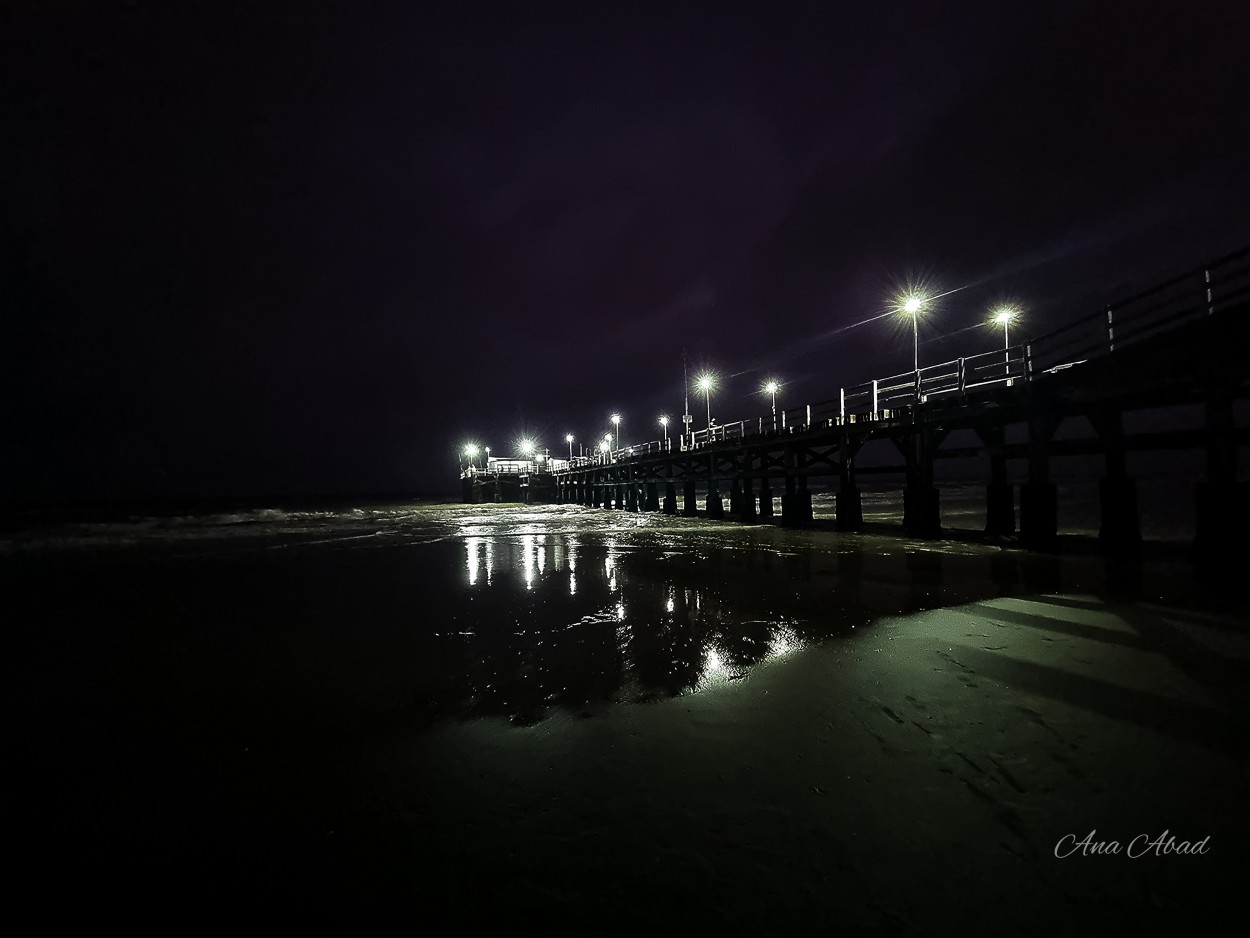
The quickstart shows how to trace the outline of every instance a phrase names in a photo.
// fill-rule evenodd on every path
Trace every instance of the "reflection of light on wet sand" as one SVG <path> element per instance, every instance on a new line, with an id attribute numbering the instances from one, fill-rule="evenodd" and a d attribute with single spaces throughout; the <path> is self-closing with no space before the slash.
<path id="1" fill-rule="evenodd" d="M 481 539 L 476 537 L 470 537 L 465 540 L 466 548 L 466 560 L 468 583 L 471 587 L 476 585 L 480 566 L 479 551 L 481 547 Z"/>
<path id="2" fill-rule="evenodd" d="M 726 675 L 727 670 L 724 664 L 724 658 L 721 650 L 714 646 L 709 644 L 705 653 L 705 677 L 722 677 Z"/>
<path id="3" fill-rule="evenodd" d="M 617 609 L 617 616 L 618 620 L 623 621 L 625 617 L 625 608 L 623 604 L 618 604 Z"/>
<path id="4" fill-rule="evenodd" d="M 525 534 L 522 539 L 522 546 L 524 570 L 524 574 L 527 590 L 532 589 L 535 563 L 534 556 L 535 550 L 534 535 L 530 534 Z"/>
<path id="5" fill-rule="evenodd" d="M 485 563 L 487 582 L 488 587 L 493 583 L 493 540 L 487 539 L 485 543 Z"/>
<path id="6" fill-rule="evenodd" d="M 546 564 L 545 535 L 539 534 L 535 539 L 535 545 L 534 549 L 537 563 L 538 575 L 541 577 L 545 571 Z"/>
<path id="7" fill-rule="evenodd" d="M 779 628 L 772 638 L 769 644 L 768 657 L 779 657 L 787 654 L 799 647 L 799 640 L 793 630 L 783 626 Z"/>
<path id="8" fill-rule="evenodd" d="M 675 607 L 674 600 L 671 596 L 666 602 L 666 612 L 673 612 Z"/>
<path id="9" fill-rule="evenodd" d="M 618 589 L 617 572 L 617 563 L 619 556 L 616 539 L 610 537 L 605 540 L 605 546 L 607 549 L 607 554 L 605 558 L 605 570 L 608 580 L 609 590 L 614 592 Z"/>
<path id="10" fill-rule="evenodd" d="M 569 592 L 570 596 L 576 595 L 577 587 L 576 573 L 570 572 L 569 577 Z"/>

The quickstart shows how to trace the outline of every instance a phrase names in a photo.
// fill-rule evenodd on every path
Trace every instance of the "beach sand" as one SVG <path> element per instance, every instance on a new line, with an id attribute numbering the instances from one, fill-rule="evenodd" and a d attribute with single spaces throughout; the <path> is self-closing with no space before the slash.
<path id="1" fill-rule="evenodd" d="M 64 918 L 122 910 L 143 920 L 173 906 L 219 913 L 266 908 L 291 916 L 345 903 L 407 903 L 422 922 L 536 922 L 555 930 L 694 929 L 936 934 L 1043 934 L 1111 928 L 1141 932 L 1206 922 L 1237 908 L 1247 845 L 1246 703 L 1250 648 L 1242 602 L 1209 596 L 1167 551 L 1125 581 L 1093 554 L 1049 557 L 961 539 L 926 542 L 555 507 L 463 506 L 213 523 L 115 526 L 16 539 L 0 559 L 20 630 L 18 804 L 23 893 Z M 1180 841 L 1207 841 L 1202 855 L 1127 856 L 1166 830 Z M 1091 831 L 1119 854 L 1055 856 Z"/>

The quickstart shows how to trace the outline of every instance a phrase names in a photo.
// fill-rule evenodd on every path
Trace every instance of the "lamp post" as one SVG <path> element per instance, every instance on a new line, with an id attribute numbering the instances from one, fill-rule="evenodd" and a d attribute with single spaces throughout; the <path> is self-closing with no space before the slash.
<path id="1" fill-rule="evenodd" d="M 923 298 L 917 295 L 907 296 L 902 305 L 903 311 L 911 315 L 913 322 L 913 334 L 914 370 L 918 372 L 918 316 L 924 304 Z"/>
<path id="2" fill-rule="evenodd" d="M 478 453 L 478 449 L 476 445 L 472 444 L 468 444 L 465 448 L 464 453 L 469 460 L 470 469 L 475 469 L 475 459 Z"/>
<path id="3" fill-rule="evenodd" d="M 1006 307 L 997 311 L 990 322 L 1003 325 L 1004 335 L 1005 375 L 1010 380 L 1010 357 L 1009 326 L 1014 320 L 1017 314 L 1016 310 Z"/>
<path id="4" fill-rule="evenodd" d="M 569 447 L 569 454 L 570 464 L 572 463 L 573 457 L 573 448 L 574 436 L 571 434 L 566 434 L 566 441 Z"/>
<path id="5" fill-rule="evenodd" d="M 714 386 L 714 381 L 711 375 L 705 374 L 698 378 L 698 386 L 705 394 L 705 400 L 707 408 L 707 426 L 709 430 L 709 439 L 710 437 L 711 418 L 710 415 L 710 391 Z"/>
<path id="6" fill-rule="evenodd" d="M 621 420 L 621 415 L 613 413 L 610 418 L 615 428 L 615 449 L 619 451 L 620 447 L 619 431 L 619 427 Z"/>
<path id="7" fill-rule="evenodd" d="M 660 416 L 659 421 L 663 429 L 663 438 L 665 445 L 665 449 L 667 449 L 668 434 L 667 429 L 669 422 L 669 418 L 666 416 Z"/>
<path id="8" fill-rule="evenodd" d="M 774 433 L 777 429 L 776 400 L 776 394 L 779 388 L 779 383 L 774 380 L 769 380 L 764 387 L 764 391 L 771 396 L 771 404 L 773 423 L 773 427 Z"/>

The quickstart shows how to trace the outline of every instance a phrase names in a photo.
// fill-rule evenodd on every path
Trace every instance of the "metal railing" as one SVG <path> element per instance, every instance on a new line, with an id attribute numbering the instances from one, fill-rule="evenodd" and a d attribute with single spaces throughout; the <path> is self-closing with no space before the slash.
<path id="1" fill-rule="evenodd" d="M 963 399 L 986 390 L 1027 384 L 1048 373 L 1055 373 L 1115 354 L 1118 350 L 1250 300 L 1250 250 L 1250 246 L 1084 316 L 1024 343 L 957 359 L 840 389 L 838 398 L 777 411 L 774 428 L 774 415 L 729 423 L 589 457 L 575 457 L 573 467 L 610 463 L 637 456 L 695 449 L 739 438 L 776 433 L 796 433 L 812 428 L 891 419 L 932 399 Z"/>

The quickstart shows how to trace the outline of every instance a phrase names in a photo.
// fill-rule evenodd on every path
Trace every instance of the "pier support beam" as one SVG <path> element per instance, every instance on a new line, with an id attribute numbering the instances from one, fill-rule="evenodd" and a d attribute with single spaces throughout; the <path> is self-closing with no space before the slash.
<path id="1" fill-rule="evenodd" d="M 798 477 L 788 476 L 786 480 L 787 488 L 786 494 L 782 496 L 782 521 L 784 525 L 800 527 L 809 525 L 813 519 L 810 490 L 808 490 L 806 477 L 802 476 Z"/>
<path id="2" fill-rule="evenodd" d="M 697 489 L 696 482 L 692 479 L 686 479 L 683 484 L 683 514 L 687 516 L 694 516 L 698 514 L 697 501 Z"/>
<path id="3" fill-rule="evenodd" d="M 614 487 L 615 491 L 615 508 L 619 510 L 624 510 L 626 506 L 625 501 L 625 486 L 619 483 Z"/>
<path id="4" fill-rule="evenodd" d="M 1022 543 L 1034 549 L 1051 549 L 1057 544 L 1057 489 L 1054 483 L 1044 480 L 1035 480 L 1031 479 L 1022 485 L 1020 496 L 1020 530 Z"/>
<path id="5" fill-rule="evenodd" d="M 1223 575 L 1245 565 L 1241 551 L 1230 546 L 1241 542 L 1250 530 L 1250 482 L 1209 479 L 1196 483 L 1196 497 L 1195 558 L 1209 573 Z"/>
<path id="6" fill-rule="evenodd" d="M 806 526 L 812 522 L 811 498 L 804 472 L 805 460 L 802 452 L 797 445 L 787 445 L 785 449 L 786 476 L 785 481 L 785 493 L 782 497 L 782 524 L 789 526 Z"/>
<path id="7" fill-rule="evenodd" d="M 863 528 L 863 519 L 861 492 L 853 483 L 842 482 L 835 498 L 835 521 L 836 529 L 840 531 L 857 531 Z"/>
<path id="8" fill-rule="evenodd" d="M 626 506 L 629 511 L 636 512 L 639 510 L 638 487 L 636 482 L 630 482 L 625 486 L 626 492 Z"/>
<path id="9" fill-rule="evenodd" d="M 986 520 L 985 532 L 990 535 L 1000 536 L 1014 534 L 1016 527 L 1014 491 L 1008 479 L 1006 457 L 1004 453 L 1005 433 L 1003 427 L 999 426 L 978 431 L 979 437 L 990 453 L 990 482 L 987 487 Z"/>
<path id="10" fill-rule="evenodd" d="M 934 483 L 933 463 L 936 441 L 930 431 L 922 427 L 899 445 L 905 456 L 907 479 L 904 491 L 904 509 L 903 526 L 908 533 L 920 537 L 935 537 L 941 535 L 940 508 L 940 494 Z"/>
<path id="11" fill-rule="evenodd" d="M 759 506 L 758 513 L 761 518 L 772 518 L 774 513 L 773 497 L 767 477 L 760 480 L 759 497 Z"/>
<path id="12" fill-rule="evenodd" d="M 1010 535 L 1015 533 L 1016 525 L 1013 487 L 1009 482 L 992 482 L 987 487 L 987 518 L 985 532 L 991 535 Z"/>
<path id="13" fill-rule="evenodd" d="M 723 500 L 719 490 L 719 485 L 717 480 L 713 479 L 709 479 L 705 503 L 708 517 L 715 518 L 722 518 L 724 515 L 724 509 Z"/>
<path id="14" fill-rule="evenodd" d="M 677 513 L 677 502 L 676 487 L 674 482 L 670 481 L 665 483 L 665 492 L 663 504 L 663 512 L 669 515 L 673 515 Z"/>
<path id="15" fill-rule="evenodd" d="M 654 482 L 646 482 L 644 485 L 644 510 L 649 511 L 660 511 L 660 506 L 658 492 L 658 483 Z"/>
<path id="16" fill-rule="evenodd" d="M 1119 554 L 1136 552 L 1142 544 L 1136 484 L 1127 474 L 1123 433 L 1122 414 L 1116 410 L 1091 415 L 1090 420 L 1103 442 L 1105 450 L 1105 476 L 1100 483 L 1100 497 L 1101 519 L 1099 538 L 1106 551 Z"/>
<path id="17" fill-rule="evenodd" d="M 839 489 L 835 497 L 835 524 L 838 531 L 856 531 L 862 529 L 863 522 L 861 493 L 855 482 L 854 465 L 855 452 L 844 428 L 840 441 L 839 450 Z"/>
<path id="18" fill-rule="evenodd" d="M 755 523 L 757 519 L 756 504 L 753 489 L 754 481 L 748 477 L 741 480 L 735 480 L 735 487 L 739 489 L 738 500 L 738 508 L 735 514 L 739 521 L 746 523 Z"/>
<path id="19" fill-rule="evenodd" d="M 940 508 L 940 491 L 934 486 L 917 480 L 904 488 L 904 510 L 903 527 L 908 533 L 918 537 L 936 537 L 941 535 Z"/>
<path id="20" fill-rule="evenodd" d="M 1029 420 L 1028 461 L 1028 480 L 1022 485 L 1020 495 L 1020 533 L 1021 543 L 1033 549 L 1052 550 L 1057 546 L 1057 490 L 1049 475 L 1049 443 L 1059 420 L 1044 410 L 1039 404 Z"/>
<path id="21" fill-rule="evenodd" d="M 1250 530 L 1250 483 L 1238 481 L 1238 456 L 1234 408 L 1236 385 L 1208 388 L 1205 402 L 1206 458 L 1206 479 L 1196 484 L 1195 559 L 1199 565 L 1200 578 L 1214 585 L 1227 587 L 1229 574 L 1241 566 L 1241 552 L 1228 546 L 1240 542 Z"/>

